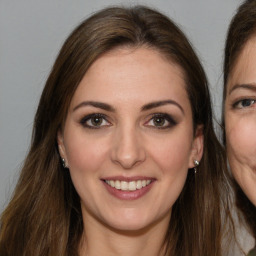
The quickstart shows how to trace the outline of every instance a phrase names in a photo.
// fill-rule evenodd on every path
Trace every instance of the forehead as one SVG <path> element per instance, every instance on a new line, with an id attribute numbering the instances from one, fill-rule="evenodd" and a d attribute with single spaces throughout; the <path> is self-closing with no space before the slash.
<path id="1" fill-rule="evenodd" d="M 239 54 L 233 69 L 232 70 L 229 76 L 228 83 L 228 87 L 230 88 L 236 84 L 245 83 L 251 83 L 253 79 L 255 83 L 256 81 L 256 74 L 255 70 L 256 62 L 256 36 L 253 36 L 252 38 L 248 40 L 242 49 L 241 53 Z"/>
<path id="2" fill-rule="evenodd" d="M 144 72 L 143 67 L 147 68 L 147 70 L 156 72 L 160 73 L 162 68 L 162 72 L 163 74 L 166 70 L 170 71 L 171 69 L 178 74 L 184 81 L 184 73 L 182 68 L 168 57 L 161 52 L 155 48 L 146 46 L 136 47 L 125 46 L 123 47 L 119 47 L 109 51 L 102 55 L 97 59 L 93 63 L 86 73 L 85 76 L 89 75 L 97 69 L 112 71 L 113 70 L 118 71 L 122 71 L 124 66 L 126 69 L 126 73 L 129 65 L 132 66 L 136 65 L 141 67 L 141 72 Z M 117 64 L 124 64 L 120 65 Z"/>
<path id="3" fill-rule="evenodd" d="M 111 51 L 103 55 L 94 62 L 85 74 L 76 91 L 72 100 L 71 105 L 83 100 L 91 100 L 125 102 L 131 100 L 142 104 L 147 101 L 163 99 L 163 100 L 172 96 L 181 101 L 185 99 L 188 100 L 186 89 L 186 85 L 184 77 L 184 72 L 180 66 L 169 60 L 156 50 L 154 49 L 143 47 L 138 48 L 119 48 Z"/>

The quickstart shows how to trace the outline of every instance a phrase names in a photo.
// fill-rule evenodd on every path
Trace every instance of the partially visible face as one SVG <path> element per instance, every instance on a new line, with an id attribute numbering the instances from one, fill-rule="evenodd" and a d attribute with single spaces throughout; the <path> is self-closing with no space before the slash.
<path id="1" fill-rule="evenodd" d="M 245 193 L 255 206 L 256 204 L 256 68 L 256 39 L 255 37 L 247 42 L 236 63 L 233 70 L 228 79 L 225 107 L 225 122 L 226 130 L 227 152 L 229 162 L 233 175 Z"/>
<path id="2" fill-rule="evenodd" d="M 87 72 L 78 87 L 73 97 L 63 131 L 58 134 L 58 141 L 61 154 L 65 159 L 68 165 L 73 183 L 81 199 L 82 214 L 85 222 L 91 219 L 106 226 L 120 230 L 137 230 L 154 225 L 163 221 L 168 223 L 171 213 L 172 206 L 180 194 L 186 180 L 188 169 L 194 167 L 194 159 L 200 160 L 202 152 L 202 135 L 197 132 L 198 136 L 194 137 L 191 107 L 186 90 L 182 71 L 178 66 L 167 61 L 158 53 L 152 49 L 141 48 L 137 49 L 117 49 L 108 53 L 96 60 Z"/>

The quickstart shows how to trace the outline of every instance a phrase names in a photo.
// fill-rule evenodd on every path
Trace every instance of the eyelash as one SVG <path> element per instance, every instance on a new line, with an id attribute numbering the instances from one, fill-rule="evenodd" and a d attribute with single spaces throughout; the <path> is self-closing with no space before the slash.
<path id="1" fill-rule="evenodd" d="M 100 113 L 92 113 L 94 114 L 90 114 L 86 116 L 81 119 L 80 124 L 86 128 L 93 129 L 99 129 L 106 126 L 110 126 L 111 124 L 107 119 L 105 115 Z M 99 126 L 95 125 L 92 124 L 93 117 L 94 118 L 102 119 L 101 120 L 101 122 Z M 107 122 L 107 124 L 101 125 L 103 121 Z M 91 122 L 91 124 L 88 124 L 88 122 Z"/>
<path id="2" fill-rule="evenodd" d="M 252 106 L 252 105 L 256 103 L 256 99 L 246 98 L 242 99 L 241 99 L 235 102 L 232 106 L 234 109 L 239 109 L 248 108 Z M 248 102 L 249 100 L 250 104 L 249 106 L 243 106 L 240 104 L 246 103 L 244 102 Z"/>
<path id="3" fill-rule="evenodd" d="M 147 126 L 151 126 L 157 129 L 167 129 L 172 127 L 176 125 L 177 125 L 177 123 L 169 114 L 165 113 L 155 113 L 157 114 L 153 114 L 149 121 L 148 121 L 144 124 Z M 155 120 L 158 119 L 164 119 L 164 122 L 168 121 L 168 124 L 164 126 L 159 126 L 155 125 L 155 122 L 154 125 L 148 125 L 148 123 L 152 121 L 153 123 L 155 118 Z"/>
<path id="4" fill-rule="evenodd" d="M 145 124 L 146 126 L 155 128 L 156 129 L 167 129 L 172 127 L 176 125 L 177 123 L 169 114 L 165 113 L 156 113 L 151 116 L 151 117 Z M 104 114 L 98 113 L 92 113 L 94 114 L 90 114 L 84 117 L 80 120 L 80 123 L 83 127 L 91 129 L 99 129 L 103 127 L 110 126 L 111 126 L 111 124 L 107 119 L 107 118 Z M 92 124 L 93 118 L 96 118 L 101 120 L 100 124 L 98 126 Z M 165 122 L 162 124 L 164 125 L 158 126 L 153 122 L 157 119 Z M 102 122 L 106 122 L 107 124 L 102 125 Z M 154 123 L 152 125 L 148 123 L 152 122 Z M 168 124 L 166 126 L 166 122 L 167 120 Z M 89 123 L 90 121 L 90 125 Z"/>

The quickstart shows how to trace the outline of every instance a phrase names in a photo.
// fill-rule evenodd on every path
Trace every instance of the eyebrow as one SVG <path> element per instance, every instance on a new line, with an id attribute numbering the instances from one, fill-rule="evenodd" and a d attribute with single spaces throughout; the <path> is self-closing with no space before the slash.
<path id="1" fill-rule="evenodd" d="M 181 105 L 176 102 L 177 101 L 171 100 L 164 100 L 162 101 L 156 101 L 145 105 L 140 109 L 143 111 L 149 110 L 155 108 L 166 105 L 171 104 L 177 106 L 182 112 L 184 115 L 184 110 Z"/>
<path id="2" fill-rule="evenodd" d="M 73 111 L 75 111 L 80 108 L 86 106 L 91 106 L 102 109 L 107 111 L 114 112 L 115 112 L 115 109 L 110 105 L 106 103 L 91 101 L 85 101 L 83 102 L 82 102 L 75 107 L 74 107 Z"/>
<path id="3" fill-rule="evenodd" d="M 115 108 L 114 108 L 110 105 L 106 103 L 99 102 L 93 101 L 83 101 L 75 107 L 74 106 L 73 112 L 82 107 L 89 106 L 95 107 L 98 108 L 111 112 L 115 112 Z M 157 101 L 149 103 L 141 107 L 141 111 L 145 111 L 162 106 L 170 104 L 177 106 L 182 112 L 184 115 L 184 109 L 181 107 L 182 106 L 175 101 L 171 100 L 164 100 L 162 101 Z"/>
<path id="4" fill-rule="evenodd" d="M 234 91 L 238 89 L 246 89 L 254 91 L 256 91 L 256 83 L 251 83 L 249 84 L 237 84 L 232 87 L 229 91 L 229 95 Z"/>

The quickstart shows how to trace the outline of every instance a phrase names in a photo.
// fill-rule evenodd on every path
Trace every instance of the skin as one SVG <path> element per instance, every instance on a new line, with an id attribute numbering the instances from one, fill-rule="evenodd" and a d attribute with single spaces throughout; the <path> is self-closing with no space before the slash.
<path id="1" fill-rule="evenodd" d="M 58 135 L 58 141 L 60 153 L 68 165 L 73 183 L 80 197 L 85 231 L 83 242 L 81 246 L 81 255 L 160 255 L 162 245 L 171 215 L 171 210 L 183 187 L 187 176 L 188 169 L 194 167 L 194 160 L 201 160 L 203 148 L 203 136 L 198 127 L 195 137 L 193 132 L 192 111 L 186 90 L 182 69 L 178 66 L 163 58 L 157 51 L 141 47 L 136 49 L 124 48 L 114 50 L 104 55 L 94 62 L 83 78 L 72 99 L 64 128 Z M 103 179 L 118 176 L 122 178 L 145 177 L 150 177 L 153 181 L 148 192 L 135 200 L 123 200 L 112 195 L 106 188 Z M 95 119 L 88 119 L 88 115 L 96 113 L 104 115 L 100 120 L 100 124 L 95 128 Z M 108 104 L 108 108 L 93 104 L 90 102 L 98 102 Z M 159 120 L 153 115 L 157 113 L 162 115 Z M 160 107 L 150 103 L 161 102 Z M 165 116 L 171 116 L 172 121 Z"/>
<path id="2" fill-rule="evenodd" d="M 254 37 L 248 41 L 244 47 L 229 77 L 227 85 L 227 92 L 225 104 L 225 119 L 227 148 L 227 153 L 230 166 L 233 174 L 236 180 L 253 204 L 256 205 L 256 126 L 256 73 L 255 69 L 256 63 L 256 37 Z"/>

